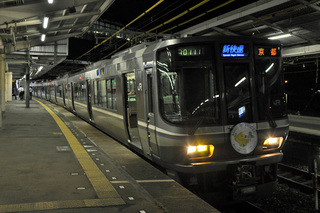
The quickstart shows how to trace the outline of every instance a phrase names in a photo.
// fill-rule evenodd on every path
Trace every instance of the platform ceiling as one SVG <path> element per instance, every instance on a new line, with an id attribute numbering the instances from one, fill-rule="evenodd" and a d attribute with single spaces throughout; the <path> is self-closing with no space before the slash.
<path id="1" fill-rule="evenodd" d="M 0 5 L 0 34 L 6 51 L 9 71 L 13 71 L 15 80 L 21 78 L 25 73 L 27 63 L 32 67 L 30 71 L 34 78 L 50 78 L 77 71 L 88 64 L 103 58 L 107 58 L 117 51 L 140 42 L 149 41 L 165 37 L 174 37 L 196 35 L 233 35 L 265 38 L 275 35 L 290 33 L 290 37 L 280 40 L 283 44 L 284 49 L 283 53 L 286 63 L 295 63 L 299 60 L 317 60 L 320 49 L 320 0 L 309 1 L 305 0 L 224 0 L 136 0 L 132 1 L 122 0 L 54 0 L 54 4 L 48 4 L 48 0 L 1 0 Z M 44 16 L 48 16 L 50 21 L 48 26 L 45 30 L 42 25 Z M 44 67 L 42 72 L 35 73 L 40 65 Z M 43 43 L 40 38 L 42 34 L 46 34 L 46 39 Z M 48 46 L 40 51 L 34 46 Z M 25 62 L 17 64 L 13 61 Z"/>

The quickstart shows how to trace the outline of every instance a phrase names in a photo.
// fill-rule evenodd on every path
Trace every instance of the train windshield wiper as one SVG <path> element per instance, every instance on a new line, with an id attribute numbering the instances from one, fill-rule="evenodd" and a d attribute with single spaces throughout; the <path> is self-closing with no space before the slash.
<path id="1" fill-rule="evenodd" d="M 273 118 L 268 105 L 267 104 L 264 98 L 263 97 L 262 102 L 265 108 L 267 113 L 266 116 L 268 120 L 269 125 L 273 128 L 276 128 L 277 126 L 277 125 Z M 260 94 L 260 96 L 265 96 L 262 94 Z"/>
<path id="2" fill-rule="evenodd" d="M 201 116 L 193 127 L 188 133 L 190 135 L 194 135 L 195 132 L 202 123 L 204 121 L 205 117 L 203 116 L 202 118 Z"/>
<path id="3" fill-rule="evenodd" d="M 214 103 L 215 99 L 207 99 L 194 110 L 191 115 L 193 116 L 191 117 L 196 117 L 196 115 L 200 115 L 197 120 L 195 124 L 192 128 L 188 133 L 190 135 L 194 135 L 195 132 L 203 122 L 206 119 L 211 119 L 214 121 L 215 121 L 215 117 L 210 116 L 210 110 L 214 109 L 215 112 L 215 108 L 210 104 L 213 103 Z M 216 112 L 212 113 L 215 114 L 215 113 Z"/>

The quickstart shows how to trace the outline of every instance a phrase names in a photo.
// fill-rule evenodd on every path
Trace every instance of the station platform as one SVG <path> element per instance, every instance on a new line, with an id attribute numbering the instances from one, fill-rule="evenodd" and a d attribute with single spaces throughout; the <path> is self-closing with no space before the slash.
<path id="1" fill-rule="evenodd" d="M 6 111 L 3 116 L 3 126 L 0 130 L 0 169 L 0 212 L 75 212 L 86 212 L 131 213 L 184 212 L 206 212 L 220 212 L 183 187 L 121 144 L 74 115 L 63 108 L 43 100 L 30 100 L 30 108 L 26 108 L 25 101 L 14 100 L 6 104 Z"/>

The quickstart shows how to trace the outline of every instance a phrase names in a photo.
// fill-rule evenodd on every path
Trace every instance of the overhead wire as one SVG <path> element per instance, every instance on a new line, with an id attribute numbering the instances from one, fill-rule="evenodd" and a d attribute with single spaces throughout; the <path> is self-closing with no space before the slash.
<path id="1" fill-rule="evenodd" d="M 210 1 L 211 0 L 204 0 L 199 3 L 191 7 L 183 12 L 168 20 L 153 28 L 132 38 L 128 41 L 123 44 L 118 48 L 110 53 L 101 59 L 103 59 L 107 58 L 119 50 L 124 46 L 133 40 L 143 36 L 163 26 L 168 24 L 181 17 L 185 15 L 191 11 L 201 6 Z"/>
<path id="2" fill-rule="evenodd" d="M 157 33 L 157 34 L 150 37 L 145 38 L 144 40 L 149 39 L 155 36 L 163 34 L 176 28 L 184 25 L 190 22 L 202 17 L 203 16 L 207 15 L 209 13 L 214 11 L 231 3 L 235 1 L 236 0 L 230 0 L 213 8 L 190 19 L 186 21 L 174 26 L 159 33 Z"/>
<path id="3" fill-rule="evenodd" d="M 165 0 L 160 0 L 148 9 L 133 20 L 130 22 L 125 26 L 113 34 L 109 37 L 98 44 L 85 53 L 75 59 L 76 60 L 80 59 L 81 58 L 85 55 L 86 55 L 91 52 L 91 51 L 95 49 L 106 42 L 119 33 L 128 27 L 143 16 L 149 12 L 163 2 Z"/>
<path id="4" fill-rule="evenodd" d="M 182 7 L 187 4 L 193 0 L 187 0 L 189 1 L 184 1 L 178 5 L 175 5 L 179 3 L 179 1 L 175 1 L 171 4 L 158 13 L 152 16 L 150 21 L 148 20 L 145 21 L 135 27 L 137 32 L 142 30 L 142 27 L 145 28 L 157 21 L 166 16 L 170 13 L 175 11 L 181 7 Z M 158 16 L 158 15 L 160 16 L 155 19 L 152 19 L 156 16 Z M 169 9 L 172 8 L 174 9 Z"/>
<path id="5" fill-rule="evenodd" d="M 133 40 L 143 36 L 154 30 L 159 28 L 183 16 L 189 12 L 203 5 L 209 1 L 211 0 L 205 0 L 195 5 L 187 10 L 163 23 L 149 30 L 134 37 L 120 46 L 120 47 L 116 49 L 101 59 L 103 59 L 107 58 L 119 50 L 124 46 Z M 235 1 L 236 0 L 230 0 L 213 8 L 201 14 L 186 21 L 172 27 L 161 32 L 143 39 L 138 42 L 140 42 L 143 40 L 149 39 L 159 35 L 163 34 L 176 28 L 186 24 L 216 10 L 229 4 Z"/>
<path id="6" fill-rule="evenodd" d="M 183 1 L 185 2 L 178 4 L 180 5 L 175 5 L 179 3 L 179 1 L 175 1 L 160 12 L 152 16 L 152 18 L 160 14 L 163 14 L 161 15 L 155 19 L 150 21 L 148 20 L 144 21 L 136 26 L 135 27 L 135 31 L 143 31 L 142 29 L 142 25 L 145 28 L 149 25 L 157 21 L 163 17 L 176 10 L 181 7 L 182 7 L 191 1 L 193 0 L 189 0 L 187 1 Z M 115 45 L 116 45 L 120 43 L 122 41 L 118 41 L 114 43 L 112 44 Z M 125 45 L 121 45 L 117 50 L 122 48 Z M 166 11 L 166 13 L 161 12 L 163 11 Z M 170 8 L 175 8 L 170 10 L 169 10 Z M 124 43 L 126 44 L 130 43 L 128 42 Z M 206 0 L 209 1 L 211 0 Z M 132 38 L 130 41 L 131 42 Z M 134 38 L 136 38 L 135 36 Z"/>

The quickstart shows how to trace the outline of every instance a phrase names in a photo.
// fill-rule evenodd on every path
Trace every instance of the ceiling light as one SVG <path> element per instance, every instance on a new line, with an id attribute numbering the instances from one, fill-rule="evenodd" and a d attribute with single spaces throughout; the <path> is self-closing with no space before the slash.
<path id="1" fill-rule="evenodd" d="M 41 41 L 45 41 L 46 35 L 47 34 L 42 34 L 41 37 Z"/>
<path id="2" fill-rule="evenodd" d="M 43 28 L 47 29 L 46 28 L 48 27 L 49 17 L 44 17 L 43 24 Z"/>
<path id="3" fill-rule="evenodd" d="M 284 38 L 292 36 L 289 32 L 288 34 L 284 34 L 276 36 L 269 37 L 268 39 L 272 40 Z"/>
<path id="4" fill-rule="evenodd" d="M 53 4 L 53 0 L 48 0 L 49 5 L 50 4 Z"/>

